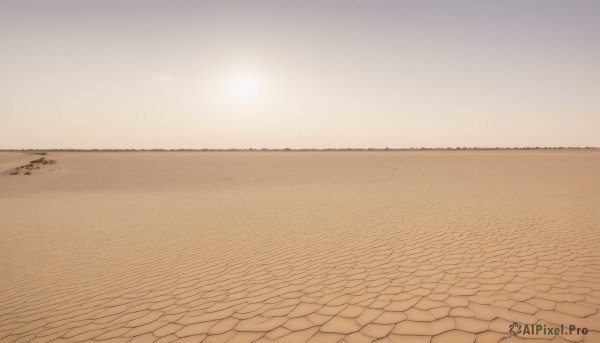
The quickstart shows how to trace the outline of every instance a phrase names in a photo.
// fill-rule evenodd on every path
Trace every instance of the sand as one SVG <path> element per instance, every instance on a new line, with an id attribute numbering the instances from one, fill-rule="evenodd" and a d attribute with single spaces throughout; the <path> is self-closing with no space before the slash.
<path id="1" fill-rule="evenodd" d="M 600 151 L 407 151 L 403 152 L 251 152 L 53 153 L 47 157 L 58 161 L 58 172 L 11 176 L 6 171 L 32 158 L 21 153 L 0 153 L 0 342 L 436 342 L 600 342 Z M 548 325 L 572 324 L 589 329 L 588 335 L 543 335 L 506 338 L 511 322 Z"/>

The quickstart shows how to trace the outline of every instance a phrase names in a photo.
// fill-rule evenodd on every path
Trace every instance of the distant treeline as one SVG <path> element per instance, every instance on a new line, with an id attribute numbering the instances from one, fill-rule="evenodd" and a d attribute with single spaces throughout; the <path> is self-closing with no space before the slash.
<path id="1" fill-rule="evenodd" d="M 302 148 L 298 149 L 288 148 L 272 149 L 264 148 L 258 149 L 252 148 L 240 149 L 242 148 L 219 149 L 126 149 L 0 149 L 3 152 L 23 152 L 28 153 L 51 152 L 168 152 L 172 151 L 177 152 L 224 152 L 229 151 L 233 152 L 254 151 L 306 151 L 310 152 L 317 151 L 453 151 L 474 150 L 478 151 L 499 150 L 587 150 L 598 149 L 598 147 L 564 147 L 559 147 L 447 147 L 443 148 L 439 147 L 431 148 L 422 147 L 418 148 L 410 147 L 412 148 L 373 148 L 324 148 L 318 149 Z"/>

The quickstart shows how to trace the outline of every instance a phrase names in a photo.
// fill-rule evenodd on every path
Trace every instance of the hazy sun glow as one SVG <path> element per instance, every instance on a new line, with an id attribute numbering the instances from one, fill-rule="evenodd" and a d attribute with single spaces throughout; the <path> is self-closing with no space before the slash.
<path id="1" fill-rule="evenodd" d="M 234 76 L 229 82 L 228 89 L 230 97 L 237 103 L 246 104 L 252 103 L 258 100 L 263 94 L 264 87 L 262 79 L 258 75 L 251 73 L 241 73 Z"/>
<path id="2" fill-rule="evenodd" d="M 0 76 L 0 149 L 65 147 L 82 148 L 295 148 L 512 146 L 600 146 L 600 99 L 597 95 L 600 77 L 600 1 L 480 1 L 476 0 L 332 1 L 270 0 L 256 1 L 86 1 L 58 0 L 0 1 Z"/>

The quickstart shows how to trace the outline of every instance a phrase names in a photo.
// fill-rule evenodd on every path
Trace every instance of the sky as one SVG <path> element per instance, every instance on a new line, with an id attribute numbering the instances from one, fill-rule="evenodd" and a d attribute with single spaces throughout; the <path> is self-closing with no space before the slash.
<path id="1" fill-rule="evenodd" d="M 39 0 L 0 0 L 0 149 L 50 148 L 360 148 L 552 146 L 600 146 L 600 0 L 401 1 L 361 1 L 343 0 L 269 1 Z"/>

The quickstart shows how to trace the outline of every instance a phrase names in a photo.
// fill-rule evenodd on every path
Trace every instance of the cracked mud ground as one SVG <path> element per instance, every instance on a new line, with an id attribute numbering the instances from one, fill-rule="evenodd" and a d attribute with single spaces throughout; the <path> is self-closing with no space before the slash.
<path id="1" fill-rule="evenodd" d="M 62 166 L 61 173 L 18 178 L 0 174 L 0 342 L 497 342 L 507 336 L 509 323 L 572 324 L 590 329 L 588 335 L 513 337 L 503 342 L 600 342 L 600 151 L 466 151 L 462 152 L 305 152 L 209 153 L 63 153 L 55 157 Z M 21 160 L 18 154 L 0 153 L 0 166 L 7 169 Z"/>

